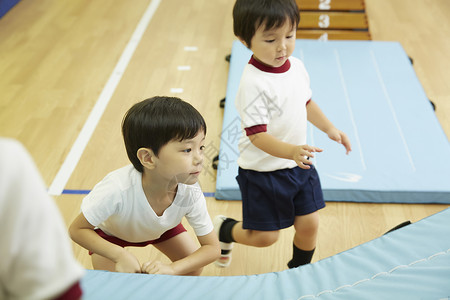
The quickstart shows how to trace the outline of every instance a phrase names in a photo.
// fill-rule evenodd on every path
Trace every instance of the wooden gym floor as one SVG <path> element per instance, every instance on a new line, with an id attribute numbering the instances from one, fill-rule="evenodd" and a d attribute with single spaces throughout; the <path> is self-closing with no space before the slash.
<path id="1" fill-rule="evenodd" d="M 171 95 L 180 97 L 192 103 L 204 116 L 208 125 L 207 145 L 209 149 L 201 182 L 204 192 L 215 192 L 215 172 L 209 163 L 219 147 L 223 111 L 218 104 L 225 94 L 229 64 L 224 59 L 230 52 L 233 39 L 231 12 L 234 0 L 167 0 L 161 1 L 123 71 L 114 69 L 138 23 L 152 0 L 134 0 L 132 5 L 126 0 L 68 1 L 43 0 L 39 1 L 22 0 L 0 20 L 0 136 L 12 137 L 22 142 L 32 155 L 47 185 L 51 185 L 76 140 L 109 79 L 122 76 L 115 89 L 98 124 L 93 125 L 93 133 L 64 189 L 89 190 L 109 172 L 129 163 L 124 150 L 120 129 L 121 117 L 133 103 L 155 95 Z M 428 96 L 437 106 L 436 114 L 447 136 L 450 137 L 450 39 L 450 2 L 445 0 L 365 0 L 372 40 L 400 41 L 408 55 L 413 58 L 416 72 Z M 325 258 L 380 236 L 389 229 L 406 220 L 414 222 L 449 207 L 446 205 L 338 203 L 329 203 L 321 212 L 321 222 L 317 249 L 313 262 Z M 282 231 L 280 239 L 275 245 L 262 249 L 237 245 L 233 253 L 233 263 L 228 269 L 219 269 L 212 265 L 206 267 L 203 276 L 256 274 L 284 270 L 291 254 L 292 228 Z M 78 214 L 83 195 L 64 194 L 54 197 L 67 224 Z M 223 214 L 240 219 L 241 211 L 240 202 L 206 199 L 211 216 Z M 130 249 L 143 261 L 151 259 L 166 259 L 150 246 L 143 249 Z M 87 268 L 92 268 L 87 251 L 74 244 L 74 252 L 78 260 Z"/>

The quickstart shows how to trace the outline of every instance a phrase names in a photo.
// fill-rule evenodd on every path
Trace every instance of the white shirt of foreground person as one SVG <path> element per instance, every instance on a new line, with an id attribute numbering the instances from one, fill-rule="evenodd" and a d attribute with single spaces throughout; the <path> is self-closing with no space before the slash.
<path id="1" fill-rule="evenodd" d="M 0 138 L 0 299 L 75 299 L 81 296 L 79 281 L 83 274 L 83 269 L 75 260 L 64 223 L 58 209 L 53 201 L 48 195 L 40 174 L 31 157 L 20 143 L 11 139 Z"/>

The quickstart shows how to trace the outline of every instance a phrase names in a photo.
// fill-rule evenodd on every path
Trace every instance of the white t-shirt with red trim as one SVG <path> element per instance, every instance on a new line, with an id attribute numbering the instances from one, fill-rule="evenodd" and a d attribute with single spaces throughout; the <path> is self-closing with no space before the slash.
<path id="1" fill-rule="evenodd" d="M 176 195 L 172 203 L 160 217 L 156 214 L 148 202 L 142 186 L 142 173 L 138 172 L 131 164 L 110 173 L 101 181 L 93 189 L 83 200 L 81 207 L 82 213 L 90 224 L 99 228 L 107 234 L 129 242 L 143 242 L 157 239 L 165 232 L 175 227 L 181 223 L 183 217 L 185 217 L 198 236 L 203 236 L 213 231 L 212 222 L 207 210 L 206 201 L 202 191 L 198 183 L 191 185 L 179 183 Z"/>
<path id="2" fill-rule="evenodd" d="M 252 144 L 250 140 L 252 134 L 264 131 L 282 141 L 292 144 L 301 145 L 306 144 L 307 116 L 306 105 L 312 95 L 309 76 L 302 61 L 294 57 L 290 57 L 283 66 L 277 68 L 265 66 L 252 57 L 244 69 L 241 79 L 235 102 L 236 107 L 241 119 L 242 135 L 239 142 L 240 155 L 238 159 L 238 164 L 241 168 L 264 172 L 296 167 L 296 163 L 292 160 L 275 157 L 261 150 Z"/>

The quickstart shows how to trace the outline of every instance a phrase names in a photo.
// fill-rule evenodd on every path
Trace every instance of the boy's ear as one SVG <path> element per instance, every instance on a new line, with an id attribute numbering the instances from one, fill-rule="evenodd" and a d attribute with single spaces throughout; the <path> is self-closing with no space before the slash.
<path id="1" fill-rule="evenodd" d="M 155 160 L 156 156 L 151 149 L 147 148 L 139 148 L 137 152 L 137 156 L 143 166 L 148 169 L 154 169 L 155 167 Z"/>

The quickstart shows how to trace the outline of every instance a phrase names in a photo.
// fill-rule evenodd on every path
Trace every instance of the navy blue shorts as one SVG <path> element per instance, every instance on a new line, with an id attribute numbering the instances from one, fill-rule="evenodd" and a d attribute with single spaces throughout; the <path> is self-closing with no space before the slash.
<path id="1" fill-rule="evenodd" d="M 298 167 L 270 172 L 261 172 L 239 168 L 239 172 L 236 178 L 240 187 L 242 197 L 243 213 L 243 228 L 262 231 L 270 231 L 277 230 L 289 227 L 293 225 L 296 216 L 304 215 L 312 213 L 324 207 L 325 204 L 318 174 L 314 166 L 309 169 L 302 169 Z"/>

